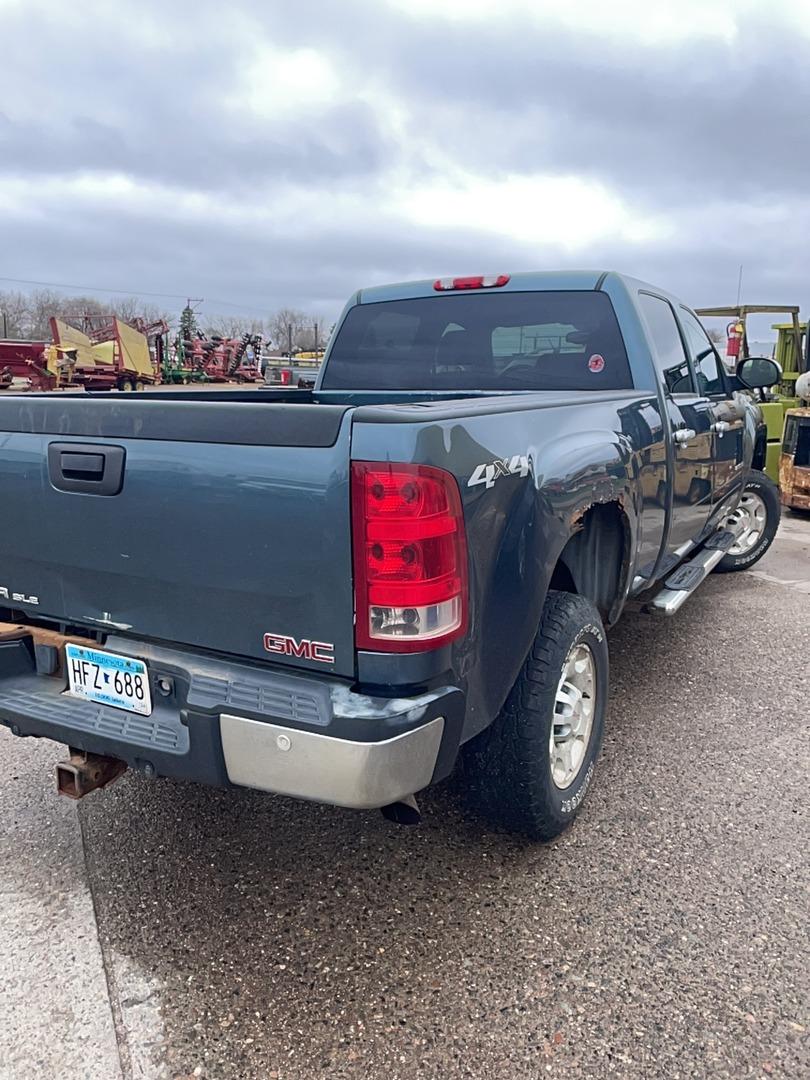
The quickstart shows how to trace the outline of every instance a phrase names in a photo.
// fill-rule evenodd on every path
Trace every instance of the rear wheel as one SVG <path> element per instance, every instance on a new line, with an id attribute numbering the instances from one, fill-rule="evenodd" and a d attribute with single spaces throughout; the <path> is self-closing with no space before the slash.
<path id="1" fill-rule="evenodd" d="M 142 391 L 145 389 L 145 385 L 143 381 L 137 380 L 134 386 L 135 391 Z"/>
<path id="2" fill-rule="evenodd" d="M 495 723 L 465 747 L 465 769 L 469 795 L 473 806 L 499 825 L 539 840 L 551 840 L 572 823 L 590 786 L 603 735 L 608 689 L 608 650 L 600 616 L 590 601 L 569 593 L 549 591 L 532 649 Z"/>
<path id="3" fill-rule="evenodd" d="M 133 389 L 133 384 L 127 379 L 123 379 L 118 383 L 119 390 L 126 392 L 131 392 Z"/>
<path id="4" fill-rule="evenodd" d="M 737 507 L 725 520 L 725 526 L 741 530 L 737 542 L 732 546 L 716 568 L 720 573 L 746 569 L 759 560 L 767 551 L 774 539 L 781 516 L 781 505 L 777 486 L 764 472 L 753 473 L 745 488 Z"/>

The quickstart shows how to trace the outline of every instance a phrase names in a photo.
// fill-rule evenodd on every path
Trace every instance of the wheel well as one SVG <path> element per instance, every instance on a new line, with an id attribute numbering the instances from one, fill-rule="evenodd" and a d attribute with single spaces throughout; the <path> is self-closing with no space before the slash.
<path id="1" fill-rule="evenodd" d="M 608 619 L 623 586 L 627 569 L 626 556 L 628 549 L 628 525 L 626 517 L 617 503 L 593 505 L 580 517 L 577 530 L 567 543 L 554 569 L 549 587 L 585 596 L 593 602 L 604 619 Z"/>
<path id="2" fill-rule="evenodd" d="M 555 566 L 549 586 L 550 589 L 576 594 L 578 591 L 574 579 L 570 570 L 566 564 L 561 558 Z"/>

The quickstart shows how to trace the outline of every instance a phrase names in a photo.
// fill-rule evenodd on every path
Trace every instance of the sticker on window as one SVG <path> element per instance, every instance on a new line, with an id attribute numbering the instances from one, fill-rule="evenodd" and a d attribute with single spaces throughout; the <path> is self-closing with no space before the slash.
<path id="1" fill-rule="evenodd" d="M 591 373 L 601 373 L 605 367 L 605 358 L 600 354 L 592 354 L 588 361 L 588 368 Z"/>

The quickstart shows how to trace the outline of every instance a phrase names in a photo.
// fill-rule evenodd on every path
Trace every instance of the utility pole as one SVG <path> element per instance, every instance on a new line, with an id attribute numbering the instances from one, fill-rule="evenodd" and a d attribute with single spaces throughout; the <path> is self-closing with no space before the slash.
<path id="1" fill-rule="evenodd" d="M 288 343 L 288 356 L 292 359 L 292 324 L 288 323 L 287 327 Z"/>
<path id="2" fill-rule="evenodd" d="M 6 339 L 8 338 L 8 331 L 7 314 L 5 311 L 2 313 L 3 321 L 3 338 Z"/>
<path id="3" fill-rule="evenodd" d="M 318 349 L 318 324 L 317 319 L 314 324 L 314 350 L 317 355 Z"/>
<path id="4" fill-rule="evenodd" d="M 738 281 L 737 300 L 737 307 L 741 306 L 740 305 L 741 299 L 741 291 L 743 275 L 743 264 L 740 264 L 739 271 Z"/>

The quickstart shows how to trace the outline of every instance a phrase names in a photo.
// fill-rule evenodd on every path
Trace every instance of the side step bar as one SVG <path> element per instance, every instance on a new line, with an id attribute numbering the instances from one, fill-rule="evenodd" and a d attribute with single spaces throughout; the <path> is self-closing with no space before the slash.
<path id="1" fill-rule="evenodd" d="M 644 607 L 647 612 L 667 616 L 674 615 L 720 561 L 737 540 L 736 532 L 726 529 L 713 534 L 697 554 L 691 559 L 681 564 L 665 581 L 664 586 Z"/>

